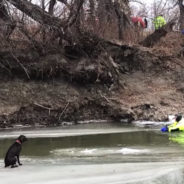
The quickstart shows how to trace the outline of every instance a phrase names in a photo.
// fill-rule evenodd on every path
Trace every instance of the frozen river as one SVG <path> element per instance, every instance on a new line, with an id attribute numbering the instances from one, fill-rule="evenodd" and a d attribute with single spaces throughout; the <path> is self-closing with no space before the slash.
<path id="1" fill-rule="evenodd" d="M 164 134 L 160 132 L 159 128 L 148 128 L 132 126 L 126 126 L 110 124 L 104 125 L 105 124 L 82 125 L 63 128 L 27 130 L 7 131 L 0 132 L 0 184 L 10 184 L 14 183 L 23 184 L 130 184 L 184 184 L 184 135 L 180 133 L 170 134 Z M 23 165 L 17 168 L 4 168 L 3 159 L 7 149 L 19 134 L 25 134 L 30 140 L 24 144 L 20 159 Z"/>

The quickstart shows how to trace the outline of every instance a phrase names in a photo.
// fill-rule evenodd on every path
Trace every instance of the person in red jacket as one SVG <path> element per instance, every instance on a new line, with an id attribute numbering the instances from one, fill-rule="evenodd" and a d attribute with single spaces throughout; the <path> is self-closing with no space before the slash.
<path id="1" fill-rule="evenodd" d="M 131 19 L 134 24 L 135 25 L 142 28 L 147 28 L 147 20 L 145 17 L 144 21 L 142 17 L 134 16 L 136 17 L 131 17 Z"/>
<path id="2" fill-rule="evenodd" d="M 134 16 L 130 18 L 132 19 L 131 20 L 134 26 L 134 29 L 132 29 L 133 31 L 132 38 L 133 42 L 137 42 L 141 41 L 144 37 L 144 29 L 147 28 L 148 24 L 146 17 L 144 20 L 142 17 Z"/>

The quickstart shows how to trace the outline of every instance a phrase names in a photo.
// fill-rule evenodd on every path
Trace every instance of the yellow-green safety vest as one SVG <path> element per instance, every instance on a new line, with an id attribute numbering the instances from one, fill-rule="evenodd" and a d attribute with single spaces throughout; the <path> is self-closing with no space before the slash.
<path id="1" fill-rule="evenodd" d="M 165 17 L 159 16 L 155 18 L 153 22 L 154 24 L 155 30 L 157 30 L 164 26 L 165 24 L 166 26 L 166 22 L 164 18 Z"/>

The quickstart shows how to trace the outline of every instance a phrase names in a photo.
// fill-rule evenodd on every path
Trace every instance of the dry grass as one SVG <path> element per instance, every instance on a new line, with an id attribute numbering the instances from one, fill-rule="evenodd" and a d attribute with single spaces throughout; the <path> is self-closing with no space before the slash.
<path id="1" fill-rule="evenodd" d="M 84 18 L 83 18 L 80 23 L 80 28 L 83 30 L 91 32 L 105 39 L 110 40 L 117 40 L 122 43 L 127 44 L 136 44 L 145 38 L 145 37 L 150 33 L 145 30 L 138 28 L 130 28 L 132 27 L 123 30 L 123 39 L 119 41 L 118 34 L 118 24 L 116 19 L 109 21 L 111 20 L 100 20 L 96 19 L 95 21 L 90 19 Z M 30 23 L 25 23 L 23 28 L 26 33 L 26 34 L 23 33 L 20 26 L 16 27 L 16 28 L 11 36 L 11 39 L 17 41 L 25 43 L 26 41 L 28 42 L 30 41 L 27 35 L 31 38 L 35 40 L 40 43 L 43 43 L 48 41 L 51 42 L 49 40 L 53 33 L 51 29 L 47 28 L 44 27 L 39 24 L 28 22 Z"/>
<path id="2" fill-rule="evenodd" d="M 101 21 L 101 23 L 98 19 L 94 21 L 87 19 L 83 19 L 80 26 L 83 30 L 91 32 L 105 39 L 114 41 L 125 44 L 137 44 L 148 36 L 151 32 L 147 30 L 145 30 L 138 28 L 132 28 L 124 29 L 123 32 L 123 39 L 119 41 L 118 34 L 118 26 L 117 21 Z M 22 32 L 20 27 L 16 27 L 16 28 L 11 36 L 10 41 L 8 41 L 2 36 L 4 35 L 0 35 L 1 43 L 1 48 L 6 47 L 12 45 L 14 41 L 15 42 L 14 47 L 23 48 L 28 44 L 32 44 L 30 40 L 26 34 L 32 39 L 40 43 L 49 42 L 53 32 L 48 28 L 47 29 L 38 24 L 34 23 L 30 23 L 24 25 L 25 34 Z M 155 52 L 161 52 L 166 55 L 175 53 L 176 52 L 181 48 L 184 43 L 184 38 L 181 39 L 182 35 L 181 34 L 176 32 L 169 33 L 166 37 L 162 38 L 160 42 L 155 45 L 154 48 Z"/>
<path id="3" fill-rule="evenodd" d="M 184 45 L 184 37 L 180 34 L 182 33 L 176 32 L 171 32 L 169 33 L 164 37 L 153 47 L 154 52 L 159 55 L 163 55 L 168 56 L 176 55 L 182 48 Z"/>

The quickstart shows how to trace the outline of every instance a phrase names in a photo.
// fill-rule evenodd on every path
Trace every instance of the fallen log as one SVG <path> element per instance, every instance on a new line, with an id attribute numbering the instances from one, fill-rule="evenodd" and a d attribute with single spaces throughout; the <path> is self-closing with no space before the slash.
<path id="1" fill-rule="evenodd" d="M 59 28 L 63 26 L 64 24 L 60 19 L 51 15 L 47 12 L 42 10 L 39 6 L 35 5 L 28 1 L 22 0 L 6 0 L 9 2 L 18 9 L 30 17 L 34 20 L 40 23 L 40 24 L 47 25 L 53 27 Z"/>

